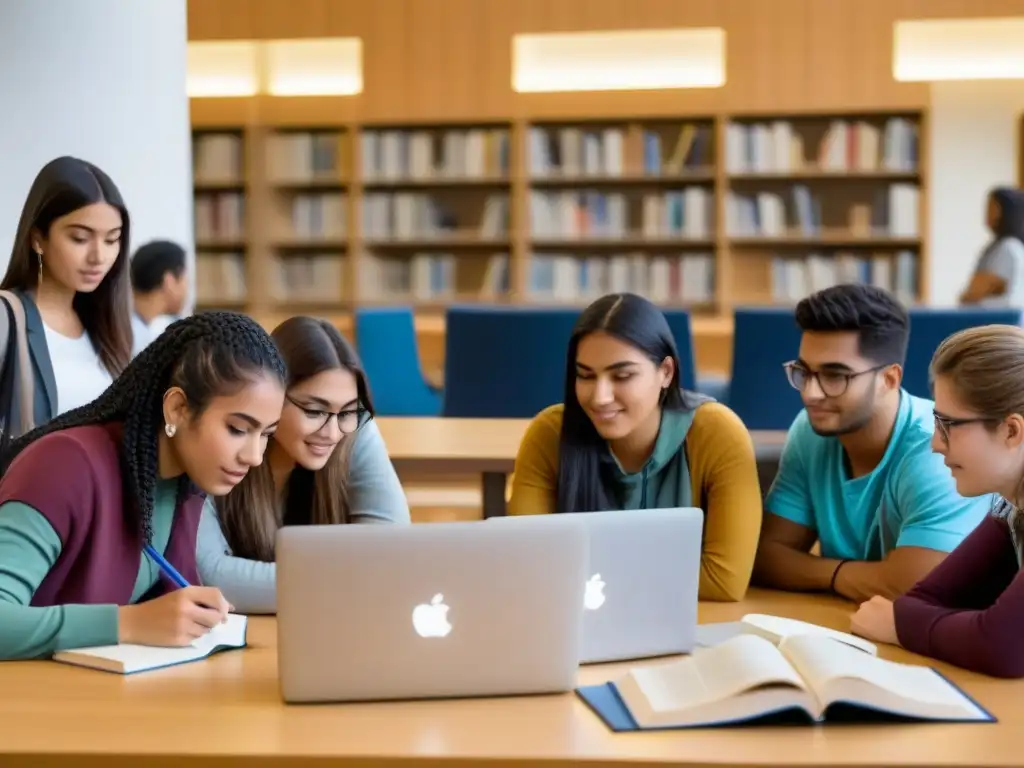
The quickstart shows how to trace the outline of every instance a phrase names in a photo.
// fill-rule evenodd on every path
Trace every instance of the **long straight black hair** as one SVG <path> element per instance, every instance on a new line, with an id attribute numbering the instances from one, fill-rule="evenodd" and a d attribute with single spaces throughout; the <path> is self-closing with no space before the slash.
<path id="1" fill-rule="evenodd" d="M 38 173 L 31 187 L 21 214 L 7 271 L 0 283 L 0 289 L 29 291 L 38 287 L 40 262 L 32 247 L 32 232 L 37 229 L 45 238 L 55 220 L 92 204 L 106 203 L 120 211 L 122 222 L 119 253 L 111 269 L 94 291 L 75 293 L 73 307 L 105 369 L 115 378 L 126 368 L 131 358 L 133 339 L 130 315 L 129 264 L 130 224 L 129 215 L 121 194 L 109 176 L 93 164 L 65 155 L 47 163 Z"/>
<path id="2" fill-rule="evenodd" d="M 601 470 L 603 457 L 607 456 L 607 446 L 580 404 L 576 395 L 576 359 L 579 342 L 589 334 L 600 331 L 615 337 L 641 352 L 658 366 L 668 357 L 674 361 L 673 377 L 663 396 L 661 409 L 683 410 L 687 407 L 680 386 L 680 361 L 674 337 L 666 319 L 658 307 L 642 297 L 630 292 L 602 296 L 583 311 L 575 326 L 568 345 L 563 402 L 564 409 L 559 448 L 559 465 L 557 487 L 557 512 L 582 512 L 609 509 L 615 504 Z"/>

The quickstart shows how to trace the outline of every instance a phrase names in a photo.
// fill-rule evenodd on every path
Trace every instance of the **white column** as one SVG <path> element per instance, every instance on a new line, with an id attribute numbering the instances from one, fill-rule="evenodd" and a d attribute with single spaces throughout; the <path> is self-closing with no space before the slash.
<path id="1" fill-rule="evenodd" d="M 186 95 L 186 0 L 1 0 L 0 5 L 0 261 L 0 272 L 7 266 L 20 213 L 33 178 L 46 162 L 61 155 L 72 155 L 94 163 L 109 174 L 122 193 L 131 216 L 131 250 L 149 239 L 166 238 L 180 242 L 193 255 L 191 147 L 188 99 Z"/>
<path id="2" fill-rule="evenodd" d="M 1024 111 L 1024 80 L 938 81 L 931 85 L 931 138 L 926 183 L 930 185 L 930 295 L 932 305 L 955 306 L 960 293 L 967 284 L 981 250 L 992 237 L 984 223 L 985 199 L 990 188 L 996 186 L 1017 186 L 1020 117 Z"/>

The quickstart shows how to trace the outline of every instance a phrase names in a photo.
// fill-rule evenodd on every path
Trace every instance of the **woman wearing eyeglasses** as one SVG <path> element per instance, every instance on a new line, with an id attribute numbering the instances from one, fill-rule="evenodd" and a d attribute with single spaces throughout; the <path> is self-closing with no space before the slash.
<path id="1" fill-rule="evenodd" d="M 409 523 L 410 516 L 406 497 L 388 456 L 386 447 L 373 419 L 373 408 L 364 372 L 351 345 L 334 326 L 323 320 L 300 316 L 288 319 L 271 334 L 287 365 L 289 377 L 283 412 L 277 429 L 268 442 L 264 461 L 227 495 L 207 502 L 200 525 L 197 552 L 198 570 L 204 585 L 217 586 L 240 613 L 273 613 L 275 609 L 275 536 L 279 526 L 357 523 Z"/>

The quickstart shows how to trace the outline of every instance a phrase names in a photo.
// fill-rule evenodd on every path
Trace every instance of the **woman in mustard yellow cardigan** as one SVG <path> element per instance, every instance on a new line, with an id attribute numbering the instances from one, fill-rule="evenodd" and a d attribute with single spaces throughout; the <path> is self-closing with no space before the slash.
<path id="1" fill-rule="evenodd" d="M 580 317 L 568 346 L 564 404 L 552 405 L 537 415 L 529 426 L 518 451 L 508 510 L 512 515 L 696 506 L 705 512 L 700 584 L 700 599 L 729 601 L 742 599 L 749 584 L 761 525 L 762 502 L 752 439 L 738 416 L 724 405 L 680 388 L 678 352 L 666 318 L 656 306 L 635 294 L 611 294 L 594 302 Z"/>

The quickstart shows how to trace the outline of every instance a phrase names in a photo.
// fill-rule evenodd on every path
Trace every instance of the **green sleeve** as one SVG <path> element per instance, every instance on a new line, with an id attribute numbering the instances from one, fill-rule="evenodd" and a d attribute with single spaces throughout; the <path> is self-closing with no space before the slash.
<path id="1" fill-rule="evenodd" d="M 34 508 L 20 502 L 7 502 L 0 505 L 0 659 L 9 660 L 45 657 L 59 650 L 118 643 L 118 610 L 116 605 L 67 605 L 48 607 L 33 607 L 29 605 L 35 592 L 59 557 L 62 543 L 46 518 Z"/>

